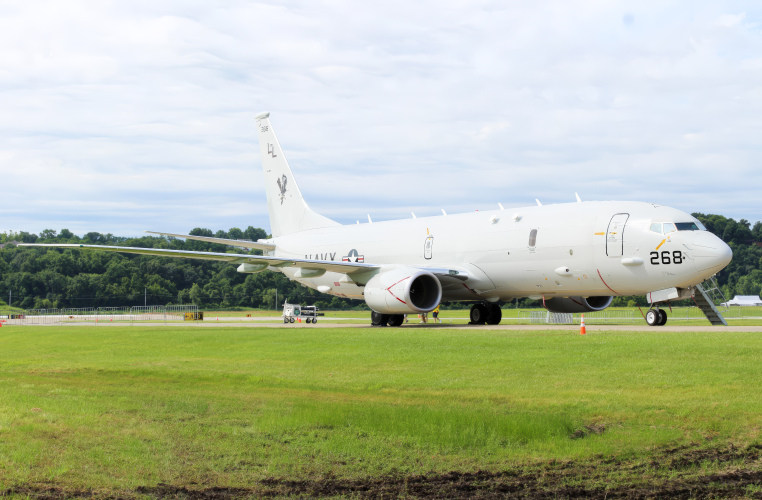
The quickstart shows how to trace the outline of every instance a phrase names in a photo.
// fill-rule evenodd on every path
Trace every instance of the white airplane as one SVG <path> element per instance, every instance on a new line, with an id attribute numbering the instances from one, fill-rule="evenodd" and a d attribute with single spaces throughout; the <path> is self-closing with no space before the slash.
<path id="1" fill-rule="evenodd" d="M 428 313 L 445 301 L 474 301 L 469 317 L 474 324 L 498 324 L 502 315 L 497 302 L 526 297 L 541 300 L 550 312 L 598 312 L 609 306 L 615 296 L 647 294 L 651 306 L 645 318 L 650 325 L 665 324 L 667 313 L 658 306 L 670 300 L 690 297 L 697 286 L 730 264 L 732 249 L 689 214 L 669 207 L 640 202 L 581 202 L 536 206 L 436 216 L 362 224 L 342 225 L 311 210 L 304 199 L 270 123 L 269 112 L 256 115 L 272 238 L 253 242 L 155 232 L 149 233 L 263 250 L 264 256 L 237 254 L 71 244 L 26 245 L 89 248 L 106 251 L 225 261 L 238 265 L 241 273 L 254 273 L 269 270 L 283 273 L 289 278 L 326 294 L 365 300 L 372 311 L 371 324 L 399 326 L 407 313 Z"/>

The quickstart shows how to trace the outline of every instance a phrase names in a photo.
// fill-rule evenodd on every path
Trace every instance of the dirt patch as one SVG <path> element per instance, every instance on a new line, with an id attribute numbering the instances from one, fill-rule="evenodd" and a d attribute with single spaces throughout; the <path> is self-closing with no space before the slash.
<path id="1" fill-rule="evenodd" d="M 189 489 L 182 487 L 178 487 L 160 483 L 155 487 L 139 487 L 136 492 L 146 495 L 153 496 L 157 498 L 166 499 L 219 500 L 227 500 L 258 497 L 254 489 L 232 488 L 216 487 L 204 489 Z"/>
<path id="2" fill-rule="evenodd" d="M 0 490 L 0 498 L 9 497 L 16 497 L 28 499 L 43 500 L 93 499 L 126 500 L 133 500 L 134 496 L 130 494 L 124 495 L 113 492 L 96 492 L 92 490 L 87 490 L 69 489 L 52 486 L 40 486 L 20 485 L 15 487 L 4 490 Z"/>
<path id="3" fill-rule="evenodd" d="M 416 499 L 491 499 L 514 498 L 539 499 L 654 499 L 749 498 L 762 500 L 762 444 L 742 448 L 731 446 L 717 448 L 704 448 L 692 446 L 655 450 L 650 456 L 627 459 L 612 457 L 597 457 L 583 462 L 567 461 L 549 461 L 504 471 L 451 472 L 447 473 L 353 479 L 334 478 L 299 480 L 280 478 L 269 478 L 245 488 L 204 487 L 190 487 L 161 484 L 141 487 L 129 492 L 108 492 L 58 489 L 54 487 L 21 486 L 0 491 L 0 496 L 20 496 L 38 500 L 89 499 L 131 500 L 140 497 L 191 500 L 234 500 L 246 498 L 331 498 L 336 497 L 366 499 L 399 498 Z M 586 429 L 586 433 L 594 433 L 594 429 Z"/>
<path id="4" fill-rule="evenodd" d="M 661 482 L 657 478 L 651 485 L 646 481 L 613 485 L 608 485 L 603 479 L 568 476 L 564 474 L 523 474 L 480 472 L 462 473 L 453 472 L 442 475 L 427 475 L 403 478 L 387 478 L 365 481 L 324 481 L 320 482 L 290 481 L 264 483 L 272 489 L 258 492 L 262 497 L 297 496 L 319 498 L 339 496 L 374 499 L 397 498 L 499 499 L 505 498 L 548 499 L 649 499 L 658 498 L 681 499 L 708 498 L 762 498 L 762 491 L 750 492 L 748 486 L 762 486 L 762 471 L 737 471 L 692 478 L 670 480 Z"/>

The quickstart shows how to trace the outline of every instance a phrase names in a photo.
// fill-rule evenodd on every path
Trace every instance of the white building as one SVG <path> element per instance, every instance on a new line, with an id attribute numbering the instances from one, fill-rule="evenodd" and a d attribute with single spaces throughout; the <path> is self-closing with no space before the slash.
<path id="1" fill-rule="evenodd" d="M 750 296 L 736 295 L 733 299 L 721 305 L 728 306 L 762 306 L 762 299 L 758 296 Z"/>

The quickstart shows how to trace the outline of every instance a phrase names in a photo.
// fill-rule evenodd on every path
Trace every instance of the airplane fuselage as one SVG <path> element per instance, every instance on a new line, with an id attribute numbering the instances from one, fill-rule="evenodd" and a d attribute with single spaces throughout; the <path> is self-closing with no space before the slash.
<path id="1" fill-rule="evenodd" d="M 642 294 L 671 287 L 686 287 L 700 283 L 726 265 L 730 257 L 728 246 L 706 230 L 654 231 L 654 223 L 694 223 L 697 219 L 676 209 L 640 202 L 580 202 L 574 203 L 515 208 L 314 229 L 275 238 L 275 256 L 333 261 L 368 262 L 390 266 L 410 266 L 418 268 L 457 267 L 470 276 L 468 283 L 443 283 L 442 300 L 508 300 L 518 297 L 549 298 L 555 296 L 610 296 Z M 283 273 L 307 286 L 335 295 L 361 299 L 364 285 L 340 273 L 328 272 L 318 277 L 300 277 L 294 268 L 284 268 Z"/>

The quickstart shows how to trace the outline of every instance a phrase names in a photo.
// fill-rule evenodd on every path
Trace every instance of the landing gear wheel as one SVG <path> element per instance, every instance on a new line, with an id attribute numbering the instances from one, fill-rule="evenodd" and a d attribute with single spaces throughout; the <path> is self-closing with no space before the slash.
<path id="1" fill-rule="evenodd" d="M 312 321 L 312 319 L 310 318 L 308 318 L 305 320 L 307 324 L 310 324 Z"/>
<path id="2" fill-rule="evenodd" d="M 389 320 L 389 314 L 382 314 L 372 310 L 371 319 L 371 326 L 386 326 Z"/>
<path id="3" fill-rule="evenodd" d="M 502 319 L 502 310 L 498 304 L 491 304 L 488 306 L 489 310 L 489 314 L 486 323 L 490 325 L 496 325 L 500 323 Z"/>
<path id="4" fill-rule="evenodd" d="M 484 324 L 487 322 L 488 312 L 487 307 L 483 304 L 479 303 L 472 306 L 470 313 L 470 324 L 476 324 L 474 325 Z"/>
<path id="5" fill-rule="evenodd" d="M 660 310 L 656 309 L 650 309 L 646 314 L 646 321 L 649 326 L 657 326 L 659 322 L 661 316 L 660 314 Z"/>
<path id="6" fill-rule="evenodd" d="M 295 322 L 295 318 L 291 317 L 290 319 L 289 317 L 289 321 L 290 323 L 294 323 Z"/>
<path id="7" fill-rule="evenodd" d="M 285 324 L 289 323 L 289 319 L 288 317 L 284 317 L 284 324 Z"/>
<path id="8" fill-rule="evenodd" d="M 659 319 L 657 325 L 658 326 L 663 326 L 666 324 L 667 320 L 667 315 L 666 311 L 662 310 L 659 310 Z"/>
<path id="9" fill-rule="evenodd" d="M 313 324 L 317 323 L 317 318 L 313 318 L 312 321 Z"/>
<path id="10" fill-rule="evenodd" d="M 404 315 L 399 314 L 401 315 L 391 315 L 389 316 L 388 325 L 392 327 L 397 327 L 401 326 L 404 321 Z"/>

